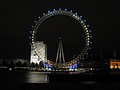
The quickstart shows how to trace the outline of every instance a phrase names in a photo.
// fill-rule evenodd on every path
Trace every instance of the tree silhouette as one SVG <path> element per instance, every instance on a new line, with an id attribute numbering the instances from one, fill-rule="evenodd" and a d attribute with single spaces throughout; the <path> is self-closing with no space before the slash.
<path id="1" fill-rule="evenodd" d="M 34 62 L 32 62 L 30 66 L 33 68 L 37 67 L 36 66 Z"/>
<path id="2" fill-rule="evenodd" d="M 2 62 L 2 66 L 8 67 L 8 63 L 4 60 Z"/>
<path id="3" fill-rule="evenodd" d="M 16 64 L 17 67 L 22 67 L 22 62 L 20 61 L 19 60 Z"/>
<path id="4" fill-rule="evenodd" d="M 15 65 L 14 62 L 12 62 L 7 66 L 10 68 L 14 69 Z"/>
<path id="5" fill-rule="evenodd" d="M 23 67 L 27 67 L 27 63 L 25 61 L 23 64 Z"/>
<path id="6" fill-rule="evenodd" d="M 44 65 L 43 61 L 40 61 L 39 63 L 39 67 L 42 68 L 44 67 Z"/>
<path id="7" fill-rule="evenodd" d="M 35 66 L 37 69 L 39 67 L 38 63 L 36 63 Z"/>

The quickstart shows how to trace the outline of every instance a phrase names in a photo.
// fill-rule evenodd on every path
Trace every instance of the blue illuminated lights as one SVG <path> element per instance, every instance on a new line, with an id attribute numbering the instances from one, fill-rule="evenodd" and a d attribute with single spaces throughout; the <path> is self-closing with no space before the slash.
<path id="1" fill-rule="evenodd" d="M 86 22 L 86 20 L 83 21 Z"/>
<path id="2" fill-rule="evenodd" d="M 73 11 L 72 10 L 68 11 L 67 9 L 62 10 L 60 7 L 59 9 L 55 10 L 57 9 L 53 9 L 53 11 L 49 11 L 48 9 L 48 13 L 44 14 L 46 13 L 43 13 L 43 16 L 39 17 L 41 16 L 37 17 L 39 18 L 39 20 L 34 22 L 38 22 L 33 26 L 32 25 L 33 31 L 31 31 L 29 32 L 33 35 L 31 36 L 32 38 L 32 45 L 34 48 L 34 50 L 37 56 L 40 57 L 39 54 L 40 56 L 40 52 L 38 52 L 37 47 L 34 43 L 35 39 L 35 36 L 38 29 L 42 22 L 45 22 L 43 21 L 50 17 L 57 15 L 64 15 L 69 16 L 73 18 L 78 21 L 83 28 L 83 29 L 85 33 L 86 39 L 85 44 L 86 42 L 85 46 L 86 45 L 82 52 L 80 53 L 79 58 L 76 59 L 84 59 L 84 55 L 86 54 L 88 49 L 89 49 L 90 45 L 92 42 L 90 40 L 92 39 L 89 39 L 93 37 L 89 35 L 91 31 L 92 30 L 88 30 L 89 25 L 86 25 L 86 20 L 82 20 L 83 17 L 82 16 L 78 16 L 78 13 L 73 13 Z M 47 67 L 52 67 L 51 65 L 53 65 L 55 65 L 55 63 L 51 61 L 46 61 L 49 62 L 46 64 L 43 65 Z M 74 67 L 78 67 L 76 65 L 78 64 L 72 64 L 72 66 L 67 65 L 69 66 L 67 67 L 73 68 Z M 76 62 L 74 61 L 72 60 L 72 62 Z M 50 65 L 48 64 L 49 63 L 52 64 Z"/>
<path id="3" fill-rule="evenodd" d="M 82 16 L 79 17 L 82 18 Z"/>
<path id="4" fill-rule="evenodd" d="M 89 27 L 89 25 L 86 26 Z"/>
<path id="5" fill-rule="evenodd" d="M 92 44 L 92 42 L 89 43 Z"/>
<path id="6" fill-rule="evenodd" d="M 88 31 L 91 32 L 91 30 Z"/>
<path id="7" fill-rule="evenodd" d="M 89 51 L 91 48 L 92 47 L 89 47 Z"/>
<path id="8" fill-rule="evenodd" d="M 69 66 L 70 69 L 74 69 L 78 67 L 77 64 L 71 64 L 73 65 Z"/>
<path id="9" fill-rule="evenodd" d="M 31 37 L 28 38 L 31 39 Z"/>
<path id="10" fill-rule="evenodd" d="M 32 31 L 29 32 L 32 33 Z"/>

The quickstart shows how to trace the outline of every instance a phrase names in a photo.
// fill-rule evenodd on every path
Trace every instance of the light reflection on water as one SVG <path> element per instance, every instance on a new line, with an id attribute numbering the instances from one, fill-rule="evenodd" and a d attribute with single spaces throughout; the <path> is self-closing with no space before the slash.
<path id="1" fill-rule="evenodd" d="M 26 83 L 48 83 L 49 82 L 48 75 L 46 73 L 38 72 L 29 72 L 25 75 L 27 76 Z"/>
<path id="2" fill-rule="evenodd" d="M 49 82 L 48 75 L 47 74 L 49 73 L 42 72 L 44 73 L 40 72 L 29 72 L 15 71 L 0 71 L 0 83 L 6 84 L 7 83 L 11 84 L 16 83 L 14 84 L 25 83 L 48 83 Z"/>
<path id="3" fill-rule="evenodd" d="M 19 83 L 17 84 L 22 83 L 48 83 L 53 82 L 48 80 L 50 79 L 51 80 L 51 76 L 49 79 L 49 75 L 48 74 L 52 73 L 54 74 L 52 78 L 55 79 L 52 81 L 56 80 L 58 79 L 57 74 L 60 74 L 61 78 L 62 76 L 63 80 L 64 82 L 64 78 L 66 80 L 66 76 L 65 78 L 64 75 L 63 76 L 63 78 L 62 75 L 61 74 L 78 74 L 80 75 L 76 75 L 78 76 L 76 77 L 75 79 L 70 77 L 71 79 L 72 80 L 81 80 L 82 78 L 86 78 L 84 75 L 88 75 L 89 77 L 87 82 L 86 79 L 85 79 L 85 83 L 83 80 L 83 82 L 81 81 L 79 81 L 83 83 L 81 84 L 94 84 L 99 83 L 93 80 L 97 80 L 101 81 L 100 80 L 99 78 L 96 77 L 102 76 L 98 74 L 98 75 L 94 73 L 86 73 L 82 74 L 84 73 L 74 72 L 38 72 L 34 71 L 36 72 L 30 71 L 26 72 L 20 71 L 0 71 L 0 83 L 6 84 L 7 83 L 9 84 L 16 83 L 14 84 Z M 105 77 L 101 78 L 103 81 L 103 79 Z M 101 75 L 104 76 L 105 76 L 106 75 Z M 79 78 L 77 79 L 76 79 L 77 77 Z M 92 75 L 92 80 L 91 78 Z M 95 76 L 96 78 L 93 77 Z M 55 78 L 54 76 L 55 74 Z M 90 82 L 89 80 L 90 78 Z"/>

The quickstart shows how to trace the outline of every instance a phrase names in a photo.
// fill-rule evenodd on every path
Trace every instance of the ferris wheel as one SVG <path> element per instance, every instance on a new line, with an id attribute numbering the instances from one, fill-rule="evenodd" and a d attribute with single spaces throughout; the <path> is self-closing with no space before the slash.
<path id="1" fill-rule="evenodd" d="M 52 11 L 48 11 L 47 13 L 42 13 L 44 14 L 40 17 L 39 15 L 38 20 L 39 21 L 35 21 L 35 25 L 33 26 L 32 27 L 32 31 L 30 31 L 31 37 L 30 35 L 31 43 L 31 44 L 37 56 L 41 59 L 41 52 L 39 52 L 38 48 L 35 43 L 36 41 L 36 36 L 38 29 L 43 22 L 50 17 L 58 15 L 65 15 L 70 17 L 74 19 L 79 22 L 79 23 L 82 27 L 84 31 L 85 37 L 85 43 L 84 47 L 81 52 L 75 59 L 70 61 L 71 62 L 66 62 L 66 63 L 69 67 L 70 65 L 78 62 L 79 60 L 84 59 L 84 57 L 87 53 L 88 55 L 88 50 L 91 49 L 90 44 L 92 43 L 91 40 L 92 37 L 90 33 L 91 33 L 91 30 L 89 30 L 89 25 L 86 24 L 86 20 L 83 20 L 81 15 L 80 17 L 77 13 L 73 13 L 73 12 L 72 10 L 68 10 L 66 9 L 62 10 L 60 7 L 59 9 L 55 10 L 57 9 L 53 9 Z M 55 65 L 55 62 L 48 60 L 46 60 L 44 61 L 51 65 Z"/>

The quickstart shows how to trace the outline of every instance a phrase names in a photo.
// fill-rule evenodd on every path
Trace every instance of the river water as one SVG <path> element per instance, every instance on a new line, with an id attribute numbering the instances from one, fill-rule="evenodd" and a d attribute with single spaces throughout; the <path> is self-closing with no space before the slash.
<path id="1" fill-rule="evenodd" d="M 51 77 L 48 77 L 49 72 L 36 72 L 24 71 L 26 72 L 20 71 L 0 71 L 0 90 L 31 90 L 48 90 L 48 89 L 52 90 L 61 89 L 61 90 L 74 89 L 79 90 L 77 89 L 84 90 L 99 90 L 103 89 L 108 90 L 115 90 L 119 87 L 120 83 L 120 79 L 119 75 L 116 76 L 118 77 L 114 80 L 110 78 L 115 77 L 113 76 L 109 76 L 109 77 L 105 75 L 97 75 L 96 77 L 91 75 L 90 76 L 88 75 L 87 77 L 81 74 L 74 73 L 70 73 L 70 75 L 65 75 L 62 72 L 58 74 L 56 72 L 55 76 L 53 73 L 52 79 L 53 79 L 51 83 L 50 78 Z M 76 74 L 77 75 L 72 75 L 72 74 Z M 60 81 L 60 82 L 57 82 L 57 80 Z M 63 80 L 61 81 L 61 79 L 65 79 Z M 64 80 L 68 80 L 67 82 Z M 115 81 L 116 80 L 119 82 L 117 82 Z M 108 82 L 103 82 L 106 81 Z M 74 79 L 75 78 L 77 79 Z M 77 80 L 79 81 L 76 81 Z M 84 81 L 81 81 L 82 80 Z"/>
<path id="2" fill-rule="evenodd" d="M 47 74 L 49 73 L 41 72 L 31 72 L 27 71 L 29 72 L 17 71 L 4 71 L 0 72 L 0 83 L 4 83 L 2 84 L 7 83 L 7 84 L 11 83 L 9 84 L 14 83 L 48 83 L 49 82 L 48 75 Z"/>

